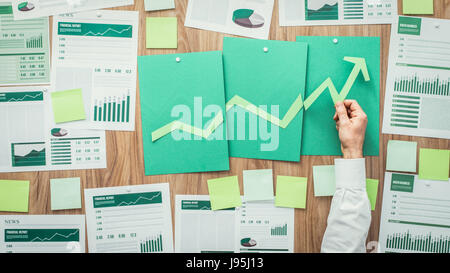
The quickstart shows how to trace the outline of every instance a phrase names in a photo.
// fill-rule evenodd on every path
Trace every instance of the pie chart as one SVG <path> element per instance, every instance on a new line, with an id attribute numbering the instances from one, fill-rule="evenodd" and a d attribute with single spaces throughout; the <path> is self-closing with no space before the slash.
<path id="1" fill-rule="evenodd" d="M 34 4 L 27 2 L 23 2 L 18 5 L 18 9 L 19 11 L 23 11 L 24 12 L 33 10 L 35 8 Z"/>
<path id="2" fill-rule="evenodd" d="M 257 245 L 257 244 L 256 240 L 249 238 L 244 238 L 242 239 L 241 240 L 241 245 L 245 247 L 253 247 Z"/>
<path id="3" fill-rule="evenodd" d="M 234 22 L 238 25 L 248 28 L 259 28 L 263 26 L 265 22 L 264 17 L 259 14 L 255 13 L 255 11 L 251 9 L 239 9 L 234 11 L 233 16 L 233 22 Z"/>
<path id="4" fill-rule="evenodd" d="M 64 129 L 60 128 L 54 128 L 51 130 L 51 134 L 56 137 L 62 137 L 67 135 L 68 133 L 68 131 Z"/>

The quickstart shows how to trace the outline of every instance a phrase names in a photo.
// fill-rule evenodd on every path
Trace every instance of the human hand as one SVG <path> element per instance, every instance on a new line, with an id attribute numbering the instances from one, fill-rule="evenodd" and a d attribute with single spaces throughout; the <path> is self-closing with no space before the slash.
<path id="1" fill-rule="evenodd" d="M 336 128 L 338 131 L 341 144 L 341 148 L 344 158 L 348 159 L 361 158 L 363 157 L 363 147 L 368 119 L 366 114 L 355 100 L 346 100 L 343 102 L 337 102 L 335 106 L 336 112 L 333 119 L 336 121 Z"/>

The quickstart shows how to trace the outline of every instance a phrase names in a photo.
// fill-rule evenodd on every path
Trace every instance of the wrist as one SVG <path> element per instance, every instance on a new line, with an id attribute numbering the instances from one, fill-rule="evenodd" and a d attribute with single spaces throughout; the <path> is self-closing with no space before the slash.
<path id="1" fill-rule="evenodd" d="M 343 158 L 346 159 L 352 159 L 363 158 L 363 152 L 362 148 L 360 149 L 344 149 L 342 150 L 343 154 Z"/>

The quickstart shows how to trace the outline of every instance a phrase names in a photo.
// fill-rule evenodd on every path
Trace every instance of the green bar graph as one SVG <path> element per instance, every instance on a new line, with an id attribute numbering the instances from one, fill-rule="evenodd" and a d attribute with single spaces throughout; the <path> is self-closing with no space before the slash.
<path id="1" fill-rule="evenodd" d="M 151 238 L 148 238 L 140 242 L 140 247 L 141 253 L 150 253 L 163 252 L 163 250 L 162 235 L 160 234 L 156 236 Z"/>
<path id="2" fill-rule="evenodd" d="M 437 95 L 444 96 L 450 96 L 450 78 L 446 80 L 442 80 L 438 77 L 432 78 L 425 78 L 421 79 L 416 75 L 411 76 L 397 77 L 394 83 L 394 91 L 401 92 L 419 94 Z"/>
<path id="3" fill-rule="evenodd" d="M 130 122 L 130 95 L 125 95 L 123 96 L 117 96 L 105 97 L 101 100 L 95 102 L 93 108 L 93 122 L 107 122 L 114 123 L 119 122 L 126 123 Z"/>
<path id="4" fill-rule="evenodd" d="M 396 233 L 388 236 L 386 242 L 386 248 L 391 249 L 405 250 L 412 251 L 426 252 L 441 253 L 450 253 L 450 236 L 432 236 L 431 233 L 424 235 L 411 235 L 409 230 L 405 233 Z"/>
<path id="5" fill-rule="evenodd" d="M 286 224 L 282 226 L 278 226 L 271 228 L 271 235 L 274 236 L 287 236 L 287 224 Z"/>

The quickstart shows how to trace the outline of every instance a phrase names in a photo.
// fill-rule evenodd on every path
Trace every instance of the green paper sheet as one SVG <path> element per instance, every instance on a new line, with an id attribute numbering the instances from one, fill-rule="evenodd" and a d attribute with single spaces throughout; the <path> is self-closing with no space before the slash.
<path id="1" fill-rule="evenodd" d="M 252 201 L 273 200 L 274 196 L 273 185 L 273 172 L 271 168 L 266 170 L 244 170 L 243 173 L 244 198 L 247 201 Z"/>
<path id="2" fill-rule="evenodd" d="M 80 178 L 67 178 L 63 179 L 50 179 L 51 199 L 51 210 L 77 209 L 81 208 L 81 192 L 80 188 L 81 184 L 80 182 Z"/>
<path id="3" fill-rule="evenodd" d="M 435 180 L 448 181 L 449 176 L 450 154 L 450 150 L 426 149 L 420 149 L 419 156 L 419 178 L 426 180 Z"/>
<path id="4" fill-rule="evenodd" d="M 386 170 L 392 171 L 409 172 L 416 172 L 417 156 L 417 142 L 400 141 L 394 140 L 390 140 L 387 147 Z"/>
<path id="5" fill-rule="evenodd" d="M 54 115 L 54 119 L 55 123 L 61 123 L 86 119 L 86 117 L 81 89 L 73 89 L 75 90 L 60 91 L 51 93 L 52 106 Z"/>
<path id="6" fill-rule="evenodd" d="M 430 14 L 434 14 L 434 0 L 403 0 L 403 14 Z"/>
<path id="7" fill-rule="evenodd" d="M 375 210 L 376 206 L 378 191 L 379 180 L 373 179 L 366 179 L 366 189 L 371 206 L 371 211 Z"/>
<path id="8" fill-rule="evenodd" d="M 146 48 L 177 48 L 178 43 L 177 24 L 177 17 L 146 17 Z"/>
<path id="9" fill-rule="evenodd" d="M 147 11 L 164 10 L 171 9 L 175 8 L 175 4 L 174 0 L 144 0 L 145 10 Z"/>
<path id="10" fill-rule="evenodd" d="M 28 212 L 29 204 L 29 181 L 15 180 L 0 180 L 0 211 L 11 212 Z"/>
<path id="11" fill-rule="evenodd" d="M 275 206 L 282 207 L 299 208 L 304 209 L 306 208 L 307 186 L 307 178 L 303 177 L 279 176 L 277 176 Z"/>
<path id="12" fill-rule="evenodd" d="M 212 210 L 218 210 L 237 207 L 241 206 L 242 204 L 240 193 L 238 178 L 236 175 L 228 177 L 213 179 L 207 181 Z"/>
<path id="13" fill-rule="evenodd" d="M 306 92 L 306 99 L 323 83 L 330 78 L 339 93 L 342 89 L 355 67 L 355 63 L 343 59 L 347 57 L 364 58 L 367 65 L 370 81 L 365 81 L 364 72 L 360 71 L 346 98 L 351 99 L 356 99 L 368 116 L 368 122 L 364 147 L 364 154 L 374 156 L 379 155 L 379 119 L 380 113 L 379 109 L 380 55 L 380 37 L 325 37 L 309 36 L 305 37 L 297 37 L 297 42 L 308 42 L 308 58 Z M 335 113 L 334 103 L 327 89 L 308 109 L 304 114 L 302 145 L 301 155 L 341 155 L 340 142 L 333 117 Z M 332 42 L 337 38 L 337 43 Z"/>
<path id="14" fill-rule="evenodd" d="M 246 101 L 264 110 L 269 114 L 277 116 L 281 121 L 300 95 L 304 98 L 307 50 L 307 44 L 293 42 L 260 40 L 225 37 L 223 47 L 226 97 L 228 103 L 233 97 L 238 96 Z M 299 161 L 301 148 L 303 109 L 293 115 L 288 115 L 285 119 L 289 121 L 286 129 L 276 126 L 264 119 L 238 106 L 234 106 L 227 114 L 227 124 L 228 122 L 230 156 L 235 157 L 290 161 Z"/>
<path id="15" fill-rule="evenodd" d="M 143 56 L 138 58 L 141 112 L 142 120 L 145 169 L 145 175 L 151 175 L 229 170 L 228 144 L 226 140 L 226 125 L 224 120 L 217 128 L 207 139 L 177 130 L 152 142 L 152 133 L 176 120 L 182 119 L 192 125 L 200 128 L 207 127 L 214 116 L 220 116 L 224 118 L 225 106 L 222 56 L 221 52 L 210 52 L 164 55 Z M 190 112 L 192 115 L 177 113 L 176 109 Z M 175 110 L 175 116 L 170 114 Z M 208 113 L 209 109 L 214 111 Z M 176 58 L 180 58 L 178 63 Z"/>
<path id="16" fill-rule="evenodd" d="M 329 166 L 313 166 L 314 192 L 314 196 L 333 196 L 336 190 L 335 169 L 334 164 Z"/>

